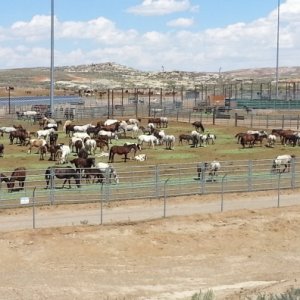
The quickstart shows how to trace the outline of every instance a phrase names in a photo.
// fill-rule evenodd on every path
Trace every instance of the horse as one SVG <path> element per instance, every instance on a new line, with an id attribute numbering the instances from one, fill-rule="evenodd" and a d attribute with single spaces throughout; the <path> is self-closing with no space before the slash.
<path id="1" fill-rule="evenodd" d="M 69 166 L 63 167 L 53 166 L 52 168 L 51 166 L 47 168 L 45 172 L 46 188 L 47 190 L 49 187 L 49 183 L 51 184 L 51 188 L 55 187 L 54 186 L 54 176 L 59 179 L 64 179 L 64 180 L 62 187 L 63 189 L 65 184 L 68 180 L 69 186 L 70 189 L 71 187 L 71 180 L 73 177 L 75 181 L 78 188 L 80 188 L 80 174 L 77 173 L 76 170 Z"/>
<path id="2" fill-rule="evenodd" d="M 99 162 L 96 164 L 96 168 L 99 169 L 102 174 L 106 180 L 107 183 L 111 183 L 112 179 L 117 185 L 119 182 L 119 177 L 114 167 L 109 164 L 101 162 Z"/>
<path id="3" fill-rule="evenodd" d="M 66 120 L 63 126 L 63 131 L 66 132 L 66 128 L 67 126 L 72 124 L 72 121 L 70 120 Z"/>
<path id="4" fill-rule="evenodd" d="M 161 125 L 163 127 L 167 128 L 168 126 L 168 118 L 166 117 L 160 117 Z"/>
<path id="5" fill-rule="evenodd" d="M 213 161 L 209 163 L 205 162 L 204 164 L 202 163 L 198 163 L 197 165 L 197 169 L 198 179 L 200 180 L 203 173 L 201 172 L 209 171 L 208 176 L 209 174 L 209 180 L 211 181 L 215 181 L 217 180 L 213 178 L 218 175 L 217 172 L 221 169 L 221 165 L 219 161 L 213 160 L 215 161 Z"/>
<path id="6" fill-rule="evenodd" d="M 5 148 L 3 144 L 1 142 L 0 147 L 0 157 L 3 157 L 4 152 L 4 148 Z"/>
<path id="7" fill-rule="evenodd" d="M 203 143 L 202 134 L 201 135 L 198 131 L 194 130 L 191 133 L 193 143 L 192 147 L 197 148 L 195 147 L 199 147 L 197 146 L 201 147 Z"/>
<path id="8" fill-rule="evenodd" d="M 92 139 L 88 138 L 90 139 L 85 139 L 84 142 L 84 146 L 86 150 L 87 150 L 89 154 L 91 154 L 95 155 L 95 153 L 97 148 L 97 144 L 96 140 Z"/>
<path id="9" fill-rule="evenodd" d="M 164 141 L 166 145 L 166 149 L 168 150 L 172 150 L 172 146 L 173 148 L 175 143 L 175 139 L 176 139 L 174 135 L 165 135 L 163 138 L 163 143 Z"/>
<path id="10" fill-rule="evenodd" d="M 139 125 L 140 122 L 141 124 L 141 119 L 140 118 L 136 119 L 135 118 L 131 118 L 127 120 L 126 121 L 127 124 L 135 125 Z"/>
<path id="11" fill-rule="evenodd" d="M 138 138 L 138 142 L 140 145 L 142 149 L 142 146 L 144 142 L 148 143 L 149 149 L 151 146 L 153 150 L 154 148 L 154 144 L 158 145 L 159 143 L 159 141 L 157 137 L 153 135 L 140 135 Z"/>
<path id="12" fill-rule="evenodd" d="M 122 155 L 124 155 L 124 162 L 126 162 L 128 158 L 128 154 L 132 151 L 134 152 L 134 156 L 135 156 L 137 151 L 140 150 L 141 150 L 141 146 L 138 144 L 131 144 L 127 145 L 119 146 L 115 145 L 110 148 L 109 157 L 109 162 L 114 162 L 114 158 L 115 154 Z"/>
<path id="13" fill-rule="evenodd" d="M 35 147 L 39 149 L 40 149 L 41 146 L 46 146 L 47 143 L 46 140 L 41 138 L 42 139 L 30 139 L 26 145 L 27 147 L 29 144 L 29 148 L 27 152 L 29 154 L 31 154 L 31 151 L 33 147 Z M 40 151 L 36 152 L 39 153 L 39 152 Z"/>
<path id="14" fill-rule="evenodd" d="M 104 126 L 108 126 L 116 123 L 119 122 L 118 120 L 114 119 L 108 119 L 104 122 Z"/>
<path id="15" fill-rule="evenodd" d="M 276 142 L 277 138 L 275 134 L 269 134 L 267 138 L 267 142 L 268 142 L 267 146 L 270 147 L 274 147 L 274 146 Z"/>
<path id="16" fill-rule="evenodd" d="M 108 140 L 98 138 L 97 140 L 96 138 L 96 147 L 99 147 L 100 151 L 104 151 L 104 147 L 108 148 L 107 149 L 108 152 L 109 150 L 109 145 Z"/>
<path id="17" fill-rule="evenodd" d="M 26 177 L 26 168 L 22 167 L 15 168 L 11 175 L 9 180 L 7 182 L 7 187 L 9 192 L 11 192 L 15 190 L 23 190 L 24 188 Z M 19 188 L 17 189 L 14 188 L 15 184 L 15 180 L 19 182 Z"/>
<path id="18" fill-rule="evenodd" d="M 14 139 L 19 140 L 20 145 L 24 146 L 26 143 L 26 139 L 28 139 L 30 135 L 29 134 L 25 129 L 18 129 L 15 131 L 10 132 L 9 137 L 11 146 L 14 142 Z"/>
<path id="19" fill-rule="evenodd" d="M 102 136 L 107 136 L 111 145 L 111 142 L 112 144 L 111 140 L 114 139 L 118 140 L 118 137 L 117 133 L 109 131 L 104 130 L 100 130 L 98 133 L 98 138 Z"/>
<path id="20" fill-rule="evenodd" d="M 196 131 L 199 131 L 200 128 L 202 132 L 204 132 L 205 130 L 205 129 L 201 121 L 196 121 L 191 124 L 195 127 Z"/>
<path id="21" fill-rule="evenodd" d="M 36 132 L 37 138 L 44 138 L 46 140 L 48 140 L 48 138 L 50 134 L 50 133 L 55 132 L 55 129 L 54 128 L 51 128 L 43 130 L 39 130 Z"/>
<path id="22" fill-rule="evenodd" d="M 256 136 L 258 135 L 254 135 L 245 133 L 242 137 L 241 136 L 240 142 L 244 149 L 246 144 L 247 145 L 248 143 L 248 147 L 251 148 L 254 146 L 256 140 Z"/>
<path id="23" fill-rule="evenodd" d="M 236 139 L 237 137 L 237 144 L 239 144 L 241 139 L 244 134 L 247 134 L 244 132 L 240 132 L 236 134 L 235 137 Z"/>
<path id="24" fill-rule="evenodd" d="M 121 123 L 118 121 L 114 123 L 113 124 L 101 126 L 101 130 L 103 130 L 111 132 L 115 132 L 119 131 L 120 125 Z"/>
<path id="25" fill-rule="evenodd" d="M 95 158 L 93 158 L 89 157 L 85 159 L 86 158 L 78 158 L 78 157 L 71 160 L 70 159 L 70 163 L 75 165 L 76 167 L 76 171 L 78 172 L 82 171 L 79 169 L 83 169 L 95 167 Z"/>
<path id="26" fill-rule="evenodd" d="M 272 172 L 284 173 L 287 170 L 288 173 L 290 170 L 290 165 L 292 161 L 295 157 L 295 155 L 291 155 L 285 154 L 287 155 L 280 155 L 275 158 L 272 163 Z M 283 170 L 281 170 L 281 166 L 283 165 L 284 166 Z"/>
<path id="27" fill-rule="evenodd" d="M 57 157 L 60 153 L 60 157 L 59 162 L 61 164 L 67 163 L 68 161 L 68 157 L 71 153 L 71 150 L 69 146 L 67 145 L 66 145 L 60 144 L 62 145 L 58 145 L 60 146 L 60 150 L 57 151 Z"/>
<path id="28" fill-rule="evenodd" d="M 74 132 L 86 132 L 88 128 L 90 128 L 94 126 L 91 124 L 87 124 L 85 125 L 75 125 L 73 129 Z"/>
<path id="29" fill-rule="evenodd" d="M 212 144 L 215 144 L 216 137 L 217 138 L 215 134 L 208 133 L 207 135 L 206 142 L 208 145 L 210 140 Z"/>
<path id="30" fill-rule="evenodd" d="M 179 137 L 179 144 L 182 145 L 184 140 L 188 143 L 191 141 L 193 141 L 193 139 L 192 135 L 188 134 L 180 134 Z"/>
<path id="31" fill-rule="evenodd" d="M 148 120 L 148 124 L 152 123 L 153 124 L 160 128 L 162 124 L 161 119 L 162 118 L 149 118 Z"/>

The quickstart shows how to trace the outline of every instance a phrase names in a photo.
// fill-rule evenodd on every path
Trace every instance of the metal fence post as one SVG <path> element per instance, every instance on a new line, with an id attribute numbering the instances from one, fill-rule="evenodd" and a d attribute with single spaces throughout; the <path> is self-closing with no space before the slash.
<path id="1" fill-rule="evenodd" d="M 254 161 L 250 160 L 248 162 L 248 191 L 252 191 L 252 184 L 253 168 L 253 162 Z"/>
<path id="2" fill-rule="evenodd" d="M 160 176 L 159 172 L 160 173 L 159 167 L 157 164 L 155 167 L 155 177 L 156 193 L 156 197 L 159 198 L 160 198 Z"/>
<path id="3" fill-rule="evenodd" d="M 166 215 L 166 186 L 170 178 L 169 177 L 166 181 L 165 179 L 164 186 L 164 209 L 163 216 L 165 219 Z"/>
<path id="4" fill-rule="evenodd" d="M 100 193 L 100 225 L 104 224 L 103 223 L 103 183 L 104 185 L 103 181 L 101 184 Z"/>
<path id="5" fill-rule="evenodd" d="M 54 203 L 55 197 L 55 171 L 52 167 L 51 169 L 50 178 L 50 204 L 52 205 Z"/>
<path id="6" fill-rule="evenodd" d="M 296 167 L 296 163 L 295 158 L 292 158 L 291 165 L 291 174 L 292 178 L 291 179 L 291 188 L 293 188 L 294 190 L 295 186 L 295 178 L 296 174 L 295 171 Z"/>
<path id="7" fill-rule="evenodd" d="M 224 181 L 227 175 L 226 173 L 222 178 L 221 194 L 221 212 L 223 212 L 224 202 Z"/>
<path id="8" fill-rule="evenodd" d="M 281 172 L 279 172 L 278 175 L 278 185 L 277 192 L 278 190 L 277 204 L 278 209 L 280 206 L 280 186 L 281 176 Z"/>
<path id="9" fill-rule="evenodd" d="M 32 206 L 33 220 L 33 229 L 37 228 L 35 226 L 35 195 L 36 187 L 34 187 L 32 201 Z"/>

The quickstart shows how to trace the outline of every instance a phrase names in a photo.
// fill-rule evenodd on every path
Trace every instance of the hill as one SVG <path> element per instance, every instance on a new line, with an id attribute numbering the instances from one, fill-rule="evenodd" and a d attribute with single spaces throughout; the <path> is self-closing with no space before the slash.
<path id="1" fill-rule="evenodd" d="M 182 87 L 186 89 L 193 89 L 198 86 L 205 84 L 233 83 L 242 81 L 247 82 L 251 81 L 264 82 L 275 81 L 276 68 L 245 69 L 222 72 L 188 72 L 182 71 L 160 72 L 147 72 L 141 71 L 118 64 L 109 62 L 105 63 L 73 66 L 56 67 L 54 72 L 55 84 L 57 89 L 68 90 L 89 89 L 128 88 L 164 88 L 171 89 L 174 87 Z M 50 68 L 30 68 L 10 69 L 0 70 L 0 87 L 5 90 L 5 87 L 12 86 L 18 89 L 49 89 L 50 79 Z M 281 81 L 300 81 L 300 67 L 281 67 L 279 70 L 279 76 Z"/>

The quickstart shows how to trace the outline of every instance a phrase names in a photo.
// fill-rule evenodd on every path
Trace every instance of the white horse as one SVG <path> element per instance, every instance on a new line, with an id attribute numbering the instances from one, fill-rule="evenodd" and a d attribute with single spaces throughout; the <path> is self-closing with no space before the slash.
<path id="1" fill-rule="evenodd" d="M 164 135 L 162 139 L 166 144 L 166 149 L 171 150 L 172 150 L 172 147 L 174 147 L 175 141 L 176 139 L 174 135 L 165 135 L 165 137 Z"/>
<path id="2" fill-rule="evenodd" d="M 274 146 L 276 143 L 277 138 L 276 135 L 272 134 L 269 134 L 267 138 L 268 146 L 270 147 L 274 147 Z"/>
<path id="3" fill-rule="evenodd" d="M 132 138 L 136 138 L 137 135 L 139 131 L 139 126 L 135 124 L 128 124 L 124 121 L 122 121 L 119 127 L 119 129 L 120 129 L 124 130 L 125 138 L 126 136 L 126 132 L 128 131 L 132 133 Z"/>
<path id="4" fill-rule="evenodd" d="M 155 143 L 157 146 L 159 143 L 159 142 L 158 138 L 152 135 L 140 135 L 138 138 L 138 143 L 142 146 L 144 142 L 147 143 L 148 143 L 149 149 L 151 146 L 153 150 L 154 148 Z"/>
<path id="5" fill-rule="evenodd" d="M 219 161 L 213 160 L 215 161 L 213 161 L 209 163 L 205 162 L 203 165 L 203 163 L 199 163 L 197 166 L 198 179 L 201 179 L 201 175 L 203 171 L 208 171 L 209 173 L 208 172 L 209 177 L 209 181 L 216 181 L 215 177 L 218 175 L 218 171 L 221 169 L 221 165 Z"/>
<path id="6" fill-rule="evenodd" d="M 75 125 L 74 128 L 74 132 L 86 132 L 88 128 L 90 128 L 94 126 L 91 124 L 87 124 L 85 125 Z"/>
<path id="7" fill-rule="evenodd" d="M 139 125 L 140 121 L 140 120 L 132 118 L 130 120 L 129 118 L 127 122 L 130 126 L 130 124 L 133 125 Z"/>
<path id="8" fill-rule="evenodd" d="M 3 133 L 9 133 L 13 132 L 17 130 L 15 127 L 1 127 L 0 130 L 1 136 L 3 136 Z"/>
<path id="9" fill-rule="evenodd" d="M 87 150 L 89 154 L 94 155 L 95 155 L 96 149 L 97 149 L 97 145 L 96 140 L 89 138 L 84 140 L 84 146 L 86 150 Z"/>
<path id="10" fill-rule="evenodd" d="M 209 144 L 210 140 L 212 144 L 215 144 L 216 136 L 215 134 L 209 133 L 207 134 L 206 143 Z"/>
<path id="11" fill-rule="evenodd" d="M 109 138 L 110 142 L 110 144 L 112 139 L 118 140 L 118 137 L 117 133 L 109 131 L 104 130 L 100 130 L 98 133 L 98 137 L 103 136 L 107 136 Z"/>
<path id="12" fill-rule="evenodd" d="M 110 183 L 112 179 L 117 185 L 119 182 L 119 177 L 114 167 L 107 163 L 99 162 L 97 163 L 96 164 L 96 168 L 98 168 L 102 174 L 104 178 L 107 178 L 109 183 Z"/>
<path id="13" fill-rule="evenodd" d="M 204 141 L 203 140 L 203 134 L 202 134 L 195 130 L 194 129 L 191 133 L 192 138 L 193 142 L 193 147 L 199 147 L 197 146 L 201 147 Z"/>
<path id="14" fill-rule="evenodd" d="M 287 170 L 288 173 L 290 170 L 290 165 L 292 161 L 295 157 L 294 155 L 289 155 L 285 154 L 287 155 L 280 155 L 276 157 L 273 161 L 272 166 L 272 171 L 274 172 L 283 173 Z M 281 171 L 281 166 L 285 166 L 284 167 Z"/>
<path id="15" fill-rule="evenodd" d="M 116 120 L 118 119 L 108 119 L 104 122 L 104 126 L 106 126 L 114 124 L 120 121 Z"/>
<path id="16" fill-rule="evenodd" d="M 48 129 L 42 130 L 38 130 L 36 133 L 38 139 L 45 138 L 43 139 L 48 140 L 49 136 L 51 132 L 55 132 L 55 129 L 54 128 L 50 128 Z"/>
<path id="17" fill-rule="evenodd" d="M 67 145 L 60 145 L 60 150 L 58 150 L 60 155 L 59 163 L 62 164 L 67 163 L 68 161 L 69 156 L 71 153 L 71 148 Z"/>

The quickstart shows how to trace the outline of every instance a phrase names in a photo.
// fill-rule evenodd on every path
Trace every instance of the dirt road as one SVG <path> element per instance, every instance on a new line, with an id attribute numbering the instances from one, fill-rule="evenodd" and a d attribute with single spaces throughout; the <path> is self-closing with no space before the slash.
<path id="1" fill-rule="evenodd" d="M 50 207 L 36 210 L 36 225 L 38 229 L 26 229 L 32 227 L 32 209 L 1 211 L 0 239 L 1 264 L 0 299 L 189 299 L 195 292 L 213 289 L 218 299 L 243 299 L 243 296 L 259 292 L 280 292 L 291 286 L 299 287 L 300 273 L 300 258 L 299 254 L 300 240 L 300 206 L 294 205 L 299 199 L 294 191 L 286 191 L 279 197 L 281 208 L 262 208 L 277 206 L 278 196 L 275 192 L 250 194 L 224 195 L 224 211 L 220 213 L 221 203 L 219 195 L 212 195 L 202 198 L 194 197 L 167 199 L 166 215 L 174 217 L 161 218 L 164 212 L 163 200 L 139 203 L 123 203 L 116 205 L 105 206 L 103 210 L 103 225 L 99 226 L 100 216 L 99 204 L 92 204 L 85 206 Z M 146 218 L 153 220 L 132 222 Z"/>

